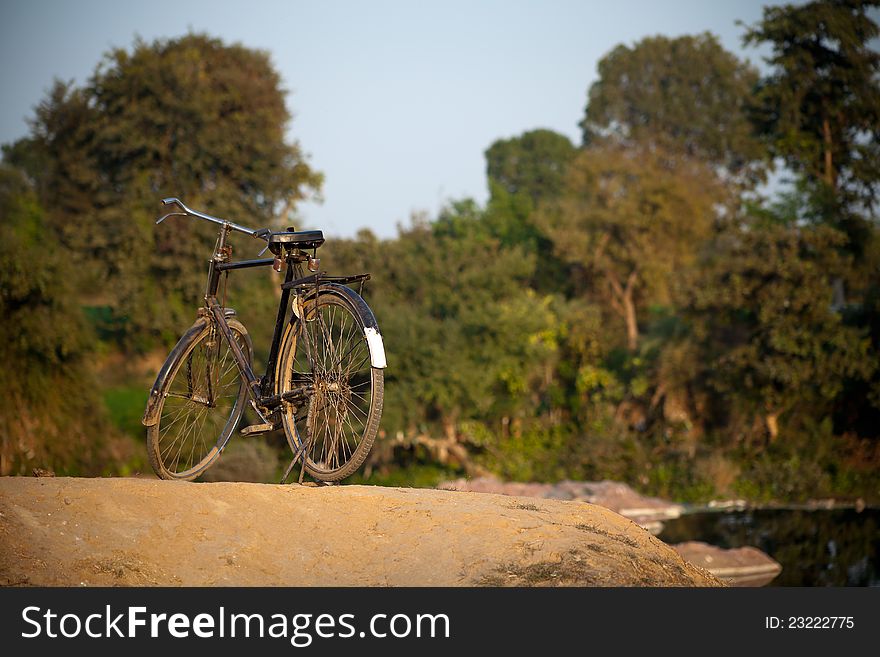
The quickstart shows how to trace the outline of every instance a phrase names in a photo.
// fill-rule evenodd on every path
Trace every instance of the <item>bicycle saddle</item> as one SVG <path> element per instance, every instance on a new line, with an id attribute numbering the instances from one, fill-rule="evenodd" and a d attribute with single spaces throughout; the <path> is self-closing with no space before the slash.
<path id="1" fill-rule="evenodd" d="M 310 231 L 280 232 L 272 233 L 268 240 L 268 247 L 273 254 L 279 255 L 282 249 L 315 249 L 324 243 L 323 231 L 318 230 Z"/>

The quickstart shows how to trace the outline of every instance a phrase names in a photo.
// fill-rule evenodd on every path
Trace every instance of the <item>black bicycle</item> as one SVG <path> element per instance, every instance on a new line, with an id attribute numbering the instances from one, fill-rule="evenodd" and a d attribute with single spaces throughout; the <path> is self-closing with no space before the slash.
<path id="1" fill-rule="evenodd" d="M 285 231 L 255 230 L 190 209 L 176 198 L 167 198 L 161 203 L 176 209 L 157 219 L 157 224 L 172 216 L 195 217 L 221 226 L 209 267 L 207 289 L 195 323 L 184 333 L 161 368 L 151 390 L 142 423 L 147 427 L 147 451 L 150 463 L 160 479 L 194 480 L 215 462 L 238 427 L 246 406 L 250 406 L 259 422 L 241 429 L 241 435 L 252 436 L 283 428 L 293 456 L 282 483 L 298 461 L 301 465 L 300 480 L 305 471 L 319 481 L 336 482 L 353 474 L 364 461 L 376 437 L 383 404 L 385 351 L 375 316 L 360 295 L 348 285 L 365 283 L 371 275 L 330 276 L 319 270 L 320 260 L 314 256 L 324 242 L 323 231 Z M 234 270 L 273 265 L 275 272 L 285 271 L 279 307 L 265 374 L 259 378 L 253 371 L 253 346 L 246 328 L 217 296 L 222 276 Z M 240 232 L 265 241 L 274 257 L 232 262 L 228 237 L 231 232 Z"/>

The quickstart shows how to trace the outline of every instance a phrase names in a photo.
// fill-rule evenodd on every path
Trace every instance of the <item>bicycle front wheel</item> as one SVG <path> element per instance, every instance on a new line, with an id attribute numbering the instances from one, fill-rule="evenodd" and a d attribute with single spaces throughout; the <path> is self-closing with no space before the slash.
<path id="1" fill-rule="evenodd" d="M 150 464 L 161 479 L 193 480 L 207 470 L 221 453 L 239 422 L 246 402 L 247 390 L 241 381 L 237 364 L 227 343 L 210 321 L 179 354 L 167 370 L 167 378 L 162 382 L 157 422 L 147 428 L 147 451 Z M 246 328 L 235 319 L 229 319 L 228 324 L 236 341 L 248 359 L 252 359 L 252 346 Z"/>
<path id="2" fill-rule="evenodd" d="M 383 404 L 384 382 L 383 370 L 372 367 L 369 346 L 365 336 L 365 318 L 352 301 L 346 293 L 328 286 L 304 302 L 298 319 L 289 324 L 283 339 L 276 380 L 280 394 L 299 391 L 301 402 L 283 402 L 282 421 L 290 447 L 295 453 L 305 443 L 304 468 L 312 477 L 322 481 L 337 481 L 352 475 L 363 463 L 376 437 Z"/>

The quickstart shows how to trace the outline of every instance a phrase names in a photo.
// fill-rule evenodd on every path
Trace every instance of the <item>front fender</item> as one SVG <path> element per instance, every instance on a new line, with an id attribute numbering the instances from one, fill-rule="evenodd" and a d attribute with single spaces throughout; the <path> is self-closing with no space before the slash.
<path id="1" fill-rule="evenodd" d="M 210 321 L 208 317 L 200 317 L 183 335 L 170 353 L 159 372 L 150 392 L 142 422 L 143 426 L 151 426 L 158 423 L 160 403 L 167 383 L 166 379 L 175 362 L 183 354 L 190 344 L 194 340 L 202 333 Z"/>

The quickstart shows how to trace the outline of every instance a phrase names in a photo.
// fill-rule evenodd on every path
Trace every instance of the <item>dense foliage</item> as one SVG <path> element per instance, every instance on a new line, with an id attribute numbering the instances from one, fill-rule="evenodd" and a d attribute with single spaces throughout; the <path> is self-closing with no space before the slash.
<path id="1" fill-rule="evenodd" d="M 669 158 L 678 155 L 712 164 L 727 179 L 754 182 L 763 172 L 763 152 L 748 115 L 749 103 L 758 75 L 756 71 L 722 48 L 714 34 L 705 33 L 697 36 L 684 36 L 673 39 L 660 36 L 647 38 L 632 46 L 620 45 L 598 63 L 599 80 L 590 87 L 589 100 L 581 126 L 585 146 L 608 140 L 624 144 L 629 148 L 648 146 L 665 150 Z"/>
<path id="2" fill-rule="evenodd" d="M 135 44 L 132 53 L 118 48 L 105 57 L 86 86 L 79 88 L 57 82 L 36 112 L 31 137 L 8 148 L 8 160 L 24 167 L 36 181 L 50 226 L 55 230 L 67 256 L 76 264 L 81 288 L 97 290 L 88 303 L 108 307 L 123 344 L 142 349 L 173 338 L 191 315 L 193 295 L 203 283 L 204 260 L 192 256 L 209 250 L 215 236 L 212 230 L 200 222 L 169 220 L 160 231 L 154 228 L 158 199 L 176 195 L 194 207 L 222 216 L 246 217 L 253 225 L 285 224 L 296 201 L 320 185 L 320 178 L 304 161 L 298 145 L 284 142 L 289 117 L 279 79 L 266 54 L 194 34 L 175 40 Z"/>
<path id="3" fill-rule="evenodd" d="M 380 322 L 388 352 L 385 414 L 364 478 L 395 483 L 435 483 L 437 478 L 490 471 L 512 479 L 609 478 L 627 481 L 649 492 L 690 500 L 733 495 L 762 500 L 831 496 L 880 498 L 880 232 L 874 207 L 880 142 L 878 58 L 868 45 L 878 29 L 867 13 L 877 2 L 835 0 L 766 9 L 763 20 L 745 29 L 745 41 L 769 46 L 765 75 L 725 50 L 714 36 L 654 37 L 616 48 L 599 63 L 599 79 L 589 90 L 580 146 L 546 128 L 496 141 L 486 149 L 488 204 L 458 199 L 434 218 L 417 217 L 392 240 L 379 240 L 366 229 L 351 240 L 331 240 L 320 250 L 327 270 L 374 272 L 365 294 Z M 86 380 L 90 372 L 78 367 L 90 350 L 80 307 L 85 305 L 100 335 L 101 354 L 160 354 L 186 325 L 199 292 L 208 233 L 184 221 L 153 230 L 157 199 L 168 194 L 253 224 L 285 225 L 298 200 L 321 181 L 283 136 L 288 113 L 267 55 L 194 35 L 111 53 L 85 88 L 57 85 L 37 112 L 32 136 L 6 148 L 6 159 L 29 175 L 4 172 L 3 227 L 17 246 L 4 254 L 4 311 L 20 318 L 5 323 L 5 346 L 29 373 L 64 359 L 66 376 Z M 16 265 L 38 224 L 54 231 L 77 270 L 62 274 L 70 288 L 47 287 L 44 272 Z M 274 296 L 265 277 L 246 275 L 230 293 L 235 306 L 261 310 L 255 323 L 243 314 L 258 345 L 266 341 Z M 792 184 L 764 199 L 759 183 L 773 163 L 783 162 Z M 64 324 L 35 319 L 47 312 Z"/>
<path id="4" fill-rule="evenodd" d="M 0 431 L 0 475 L 29 474 L 34 467 L 92 474 L 115 469 L 114 460 L 126 456 L 108 433 L 110 426 L 102 407 L 88 359 L 90 338 L 87 322 L 71 295 L 70 266 L 63 258 L 50 257 L 52 237 L 33 189 L 20 172 L 5 165 L 0 165 L 0 313 L 3 319 L 0 323 Z"/>

